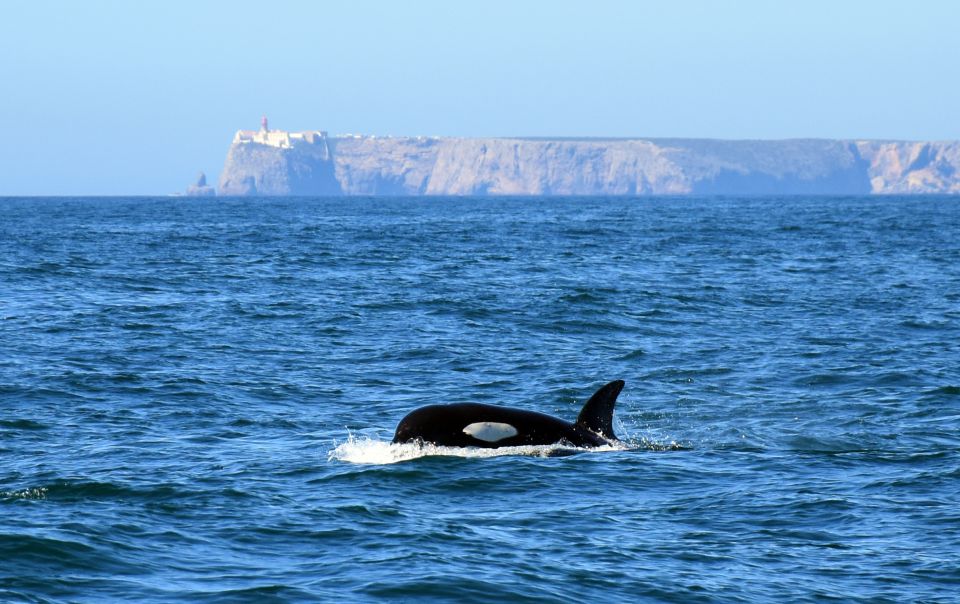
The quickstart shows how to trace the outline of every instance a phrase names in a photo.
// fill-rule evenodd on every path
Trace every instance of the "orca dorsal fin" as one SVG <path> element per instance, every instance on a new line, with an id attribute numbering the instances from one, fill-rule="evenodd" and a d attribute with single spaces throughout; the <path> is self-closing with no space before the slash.
<path id="1" fill-rule="evenodd" d="M 576 424 L 585 428 L 608 439 L 617 440 L 613 430 L 613 416 L 616 400 L 626 383 L 622 380 L 615 380 L 603 386 L 586 402 L 577 419 Z"/>

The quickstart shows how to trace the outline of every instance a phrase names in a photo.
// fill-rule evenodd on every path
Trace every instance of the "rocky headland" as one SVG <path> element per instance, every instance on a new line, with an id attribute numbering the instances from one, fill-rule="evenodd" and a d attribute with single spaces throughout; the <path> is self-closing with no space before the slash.
<path id="1" fill-rule="evenodd" d="M 929 194 L 960 193 L 960 141 L 924 142 L 813 139 L 769 140 L 543 138 L 481 138 L 329 136 L 323 131 L 290 132 L 267 130 L 238 132 L 228 152 L 218 189 L 220 195 L 571 195 Z"/>

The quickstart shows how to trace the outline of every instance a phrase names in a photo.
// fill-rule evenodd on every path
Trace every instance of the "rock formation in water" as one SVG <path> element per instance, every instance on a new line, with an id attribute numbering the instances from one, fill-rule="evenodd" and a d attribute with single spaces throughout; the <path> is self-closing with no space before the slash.
<path id="1" fill-rule="evenodd" d="M 185 193 L 186 196 L 213 196 L 216 194 L 215 189 L 207 184 L 206 176 L 204 172 L 201 171 L 198 176 L 194 184 L 188 187 Z"/>
<path id="2" fill-rule="evenodd" d="M 684 139 L 494 138 L 452 138 L 345 136 L 330 137 L 323 131 L 288 132 L 264 129 L 238 132 L 229 150 L 219 185 L 220 195 L 622 195 L 695 194 L 960 194 L 960 142 L 853 141 L 812 139 L 767 141 Z"/>

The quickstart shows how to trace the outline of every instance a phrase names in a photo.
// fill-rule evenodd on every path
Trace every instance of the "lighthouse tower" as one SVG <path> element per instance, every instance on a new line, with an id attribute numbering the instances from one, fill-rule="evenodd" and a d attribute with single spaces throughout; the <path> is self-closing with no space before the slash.
<path id="1" fill-rule="evenodd" d="M 261 120 L 261 130 L 263 133 L 267 133 L 269 131 L 268 126 L 268 120 L 266 116 L 264 115 Z"/>

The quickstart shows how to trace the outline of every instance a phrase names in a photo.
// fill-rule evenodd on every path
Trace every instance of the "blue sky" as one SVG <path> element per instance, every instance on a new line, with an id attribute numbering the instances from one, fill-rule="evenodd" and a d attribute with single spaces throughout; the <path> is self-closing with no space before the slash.
<path id="1" fill-rule="evenodd" d="M 263 113 L 275 128 L 404 135 L 501 136 L 647 136 L 651 137 L 960 139 L 960 2 L 812 1 L 546 1 L 266 2 L 59 2 L 6 0 L 0 7 L 0 112 L 6 123 L 0 141 L 0 195 L 163 194 L 183 190 L 201 169 L 215 182 L 235 129 L 256 128 Z"/>

